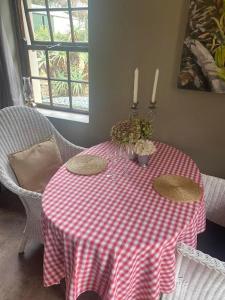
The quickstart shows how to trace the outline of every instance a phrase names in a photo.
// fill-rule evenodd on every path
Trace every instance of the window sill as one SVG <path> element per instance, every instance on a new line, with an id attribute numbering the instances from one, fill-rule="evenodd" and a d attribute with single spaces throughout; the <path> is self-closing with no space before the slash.
<path id="1" fill-rule="evenodd" d="M 67 112 L 51 110 L 42 108 L 37 108 L 38 111 L 47 117 L 53 118 L 66 120 L 73 121 L 77 122 L 84 123 L 88 124 L 89 122 L 89 115 L 82 114 L 76 113 Z"/>

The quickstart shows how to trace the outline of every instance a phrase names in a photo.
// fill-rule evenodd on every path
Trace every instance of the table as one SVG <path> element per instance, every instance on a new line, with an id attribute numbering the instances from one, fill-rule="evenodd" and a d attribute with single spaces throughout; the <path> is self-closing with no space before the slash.
<path id="1" fill-rule="evenodd" d="M 196 246 L 197 234 L 205 229 L 205 211 L 203 199 L 196 203 L 174 203 L 162 197 L 152 189 L 152 179 L 162 174 L 172 174 L 186 176 L 201 184 L 201 176 L 197 167 L 190 157 L 178 150 L 166 144 L 155 142 L 157 151 L 151 158 L 148 168 L 144 169 L 131 161 L 119 160 L 116 164 L 119 174 L 126 168 L 125 174 L 111 178 L 107 176 L 115 165 L 111 160 L 107 171 L 95 176 L 80 176 L 70 173 L 63 165 L 49 183 L 43 195 L 43 233 L 45 246 L 44 255 L 44 285 L 48 286 L 60 283 L 61 278 L 66 278 L 66 300 L 74 300 L 83 292 L 89 290 L 95 291 L 105 300 L 157 300 L 161 292 L 167 294 L 175 288 L 175 251 L 177 243 L 181 241 L 191 246 Z M 116 146 L 109 142 L 105 142 L 84 151 L 89 154 L 96 154 L 106 158 L 111 158 Z"/>

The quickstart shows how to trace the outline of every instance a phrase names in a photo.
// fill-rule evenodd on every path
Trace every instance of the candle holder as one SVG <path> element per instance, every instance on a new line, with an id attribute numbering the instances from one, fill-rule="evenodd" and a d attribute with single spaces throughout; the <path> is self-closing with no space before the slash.
<path id="1" fill-rule="evenodd" d="M 138 103 L 132 103 L 132 105 L 130 111 L 130 119 L 133 119 L 138 117 L 139 115 Z"/>
<path id="2" fill-rule="evenodd" d="M 156 103 L 150 103 L 148 107 L 148 114 L 147 118 L 152 122 L 154 121 L 156 114 Z"/>

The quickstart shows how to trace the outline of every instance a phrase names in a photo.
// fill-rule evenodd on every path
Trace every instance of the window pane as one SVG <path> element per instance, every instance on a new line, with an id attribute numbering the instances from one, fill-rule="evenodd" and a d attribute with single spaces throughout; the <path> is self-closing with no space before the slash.
<path id="1" fill-rule="evenodd" d="M 88 53 L 86 52 L 70 52 L 70 64 L 71 80 L 80 81 L 87 81 L 89 80 L 88 73 Z"/>
<path id="2" fill-rule="evenodd" d="M 63 81 L 51 81 L 52 94 L 53 100 L 53 105 L 62 108 L 69 108 L 69 94 L 68 83 Z"/>
<path id="3" fill-rule="evenodd" d="M 53 31 L 54 41 L 65 42 L 71 42 L 71 30 L 69 17 L 69 13 L 66 11 L 55 11 L 57 12 L 52 12 L 50 13 L 51 19 L 52 29 Z"/>
<path id="4" fill-rule="evenodd" d="M 72 14 L 73 23 L 74 33 L 74 40 L 77 42 L 87 42 L 88 40 L 88 11 L 86 10 L 82 10 L 80 11 L 74 11 Z"/>
<path id="5" fill-rule="evenodd" d="M 32 81 L 33 89 L 34 99 L 35 103 L 39 103 L 43 104 L 50 105 L 49 90 L 48 86 L 48 82 L 47 80 L 43 80 L 33 79 Z"/>
<path id="6" fill-rule="evenodd" d="M 40 41 L 50 41 L 50 37 L 48 20 L 46 11 L 36 11 L 38 12 L 34 12 L 30 13 L 31 23 L 33 28 L 34 38 L 35 40 Z"/>
<path id="7" fill-rule="evenodd" d="M 49 51 L 49 60 L 50 76 L 51 78 L 60 79 L 68 79 L 67 62 L 67 56 L 65 51 Z"/>
<path id="8" fill-rule="evenodd" d="M 45 1 L 46 0 L 27 0 L 28 9 L 29 8 L 38 8 L 36 9 L 42 8 L 46 8 Z"/>
<path id="9" fill-rule="evenodd" d="M 49 6 L 51 8 L 67 8 L 68 6 L 68 1 L 66 0 L 48 0 Z"/>
<path id="10" fill-rule="evenodd" d="M 71 0 L 71 7 L 73 8 L 77 8 L 88 7 L 88 0 Z"/>
<path id="11" fill-rule="evenodd" d="M 47 78 L 46 60 L 46 58 L 45 51 L 39 50 L 35 51 L 31 50 L 29 52 L 30 65 L 31 71 L 31 75 L 35 77 L 42 77 Z"/>
<path id="12" fill-rule="evenodd" d="M 72 82 L 71 84 L 72 100 L 72 108 L 75 109 L 86 111 L 90 110 L 89 109 L 89 85 L 84 83 L 76 83 Z"/>

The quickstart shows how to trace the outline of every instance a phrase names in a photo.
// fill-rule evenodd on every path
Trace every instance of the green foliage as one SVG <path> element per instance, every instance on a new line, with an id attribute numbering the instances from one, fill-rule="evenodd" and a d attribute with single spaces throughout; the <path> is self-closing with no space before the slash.
<path id="1" fill-rule="evenodd" d="M 71 79 L 77 81 L 81 81 L 86 80 L 87 76 L 87 73 L 85 72 L 85 68 L 83 68 L 79 65 L 71 65 Z"/>
<path id="2" fill-rule="evenodd" d="M 216 65 L 220 68 L 224 67 L 225 65 L 225 32 L 224 34 L 225 28 L 225 1 L 223 1 L 223 5 L 221 8 L 221 16 L 219 17 L 213 17 L 211 18 L 214 22 L 216 26 L 216 34 L 214 34 L 213 42 L 212 44 L 211 51 L 215 53 L 214 57 L 215 59 Z"/>
<path id="3" fill-rule="evenodd" d="M 220 68 L 217 74 L 219 78 L 225 81 L 225 68 L 223 67 L 224 68 Z"/>
<path id="4" fill-rule="evenodd" d="M 39 26 L 38 30 L 37 30 L 34 32 L 35 40 L 40 41 L 50 41 L 50 36 L 48 28 L 47 28 L 44 26 Z"/>
<path id="5" fill-rule="evenodd" d="M 40 41 L 51 41 L 48 27 L 44 26 L 39 26 L 38 29 L 35 30 L 35 40 Z M 68 33 L 54 32 L 54 40 L 57 42 L 67 42 L 71 41 L 71 34 L 69 31 Z"/>
<path id="6" fill-rule="evenodd" d="M 72 93 L 73 97 L 75 95 L 79 96 L 77 95 L 80 95 L 84 94 L 84 88 L 82 83 L 72 83 Z"/>
<path id="7" fill-rule="evenodd" d="M 50 51 L 48 52 L 49 58 L 50 72 L 50 76 L 54 78 L 64 79 L 67 78 L 67 56 L 65 51 Z"/>
<path id="8" fill-rule="evenodd" d="M 225 41 L 224 28 L 224 17 L 225 17 L 224 13 L 219 17 L 221 18 L 212 17 L 211 19 L 214 21 L 217 28 L 216 31 L 217 35 L 215 37 L 218 41 L 218 43 L 221 43 L 221 41 Z"/>
<path id="9" fill-rule="evenodd" d="M 53 95 L 57 97 L 58 96 L 68 96 L 68 83 L 63 81 L 55 81 L 53 85 L 52 83 L 52 89 Z"/>
<path id="10" fill-rule="evenodd" d="M 45 52 L 40 50 L 40 52 L 38 49 L 37 54 L 38 64 L 39 68 L 40 76 L 43 76 L 44 77 L 47 72 L 46 65 L 46 59 Z"/>
<path id="11" fill-rule="evenodd" d="M 87 53 L 79 52 L 81 53 L 74 52 L 70 52 L 70 68 L 71 80 L 78 81 L 88 81 L 88 57 Z M 68 79 L 67 58 L 66 51 L 49 51 L 50 77 L 57 79 Z M 68 83 L 60 81 L 53 84 L 53 91 L 54 95 L 64 96 L 66 92 L 68 95 Z M 47 73 L 46 66 L 46 57 L 44 51 L 37 51 L 37 55 L 39 68 L 39 71 L 42 76 Z M 35 36 L 36 40 L 44 41 L 48 41 L 50 39 L 48 29 L 42 26 L 36 31 Z M 79 83 L 72 83 L 72 96 L 79 96 L 85 94 L 86 85 L 78 82 Z M 55 33 L 55 39 L 62 41 L 68 41 L 70 35 L 59 33 Z"/>
<path id="12" fill-rule="evenodd" d="M 141 139 L 147 140 L 150 139 L 150 138 L 152 134 L 152 125 L 150 121 L 144 119 L 140 119 L 139 122 L 141 130 Z"/>
<path id="13" fill-rule="evenodd" d="M 217 66 L 221 68 L 225 66 L 225 45 L 220 45 L 222 46 L 217 47 L 215 51 L 215 61 L 217 65 Z"/>
<path id="14" fill-rule="evenodd" d="M 88 41 L 88 20 L 86 19 L 84 20 L 85 24 L 85 29 L 82 28 L 84 27 L 77 25 L 79 26 L 74 27 L 74 35 L 75 41 L 82 42 Z M 38 26 L 38 28 L 34 30 L 35 32 L 34 31 L 35 40 L 40 41 L 50 41 L 50 35 L 48 27 L 44 26 L 40 25 L 42 26 Z M 59 42 L 72 42 L 71 33 L 70 31 L 66 33 L 58 32 L 54 32 L 54 41 Z"/>
<path id="15" fill-rule="evenodd" d="M 85 30 L 80 28 L 81 27 L 74 27 L 74 31 L 75 41 L 81 41 L 79 42 L 87 41 L 88 39 L 88 31 L 86 28 Z M 86 27 L 87 29 L 87 26 Z"/>
<path id="16" fill-rule="evenodd" d="M 138 140 L 142 139 L 144 140 L 148 140 L 151 138 L 152 134 L 152 126 L 150 121 L 143 119 L 136 118 L 134 119 L 133 119 L 122 121 L 113 126 L 111 130 L 111 135 L 112 141 L 117 143 L 120 144 L 129 144 L 127 143 L 135 144 Z"/>
<path id="17" fill-rule="evenodd" d="M 54 41 L 59 42 L 71 42 L 72 38 L 71 40 L 71 34 L 69 31 L 68 33 L 54 32 Z"/>

